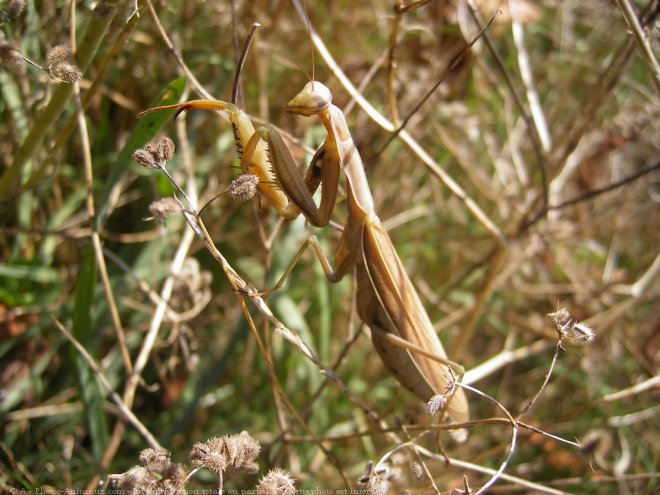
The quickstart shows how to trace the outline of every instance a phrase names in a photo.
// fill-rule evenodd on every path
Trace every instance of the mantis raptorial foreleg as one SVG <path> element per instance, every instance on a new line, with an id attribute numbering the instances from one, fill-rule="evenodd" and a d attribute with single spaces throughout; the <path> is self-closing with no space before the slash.
<path id="1" fill-rule="evenodd" d="M 218 100 L 192 100 L 183 103 L 152 108 L 140 113 L 138 117 L 157 111 L 176 109 L 177 114 L 191 110 L 225 111 L 230 121 L 234 135 L 237 151 L 240 157 L 255 131 L 254 126 L 246 114 L 234 104 Z M 265 143 L 261 143 L 252 147 L 249 160 L 242 161 L 242 172 L 256 175 L 259 179 L 257 186 L 259 193 L 266 197 L 275 210 L 282 215 L 287 217 L 285 213 L 289 204 L 288 197 L 278 188 L 272 186 L 276 181 L 269 164 Z"/>
<path id="2" fill-rule="evenodd" d="M 301 212 L 312 225 L 322 227 L 328 224 L 336 199 L 340 174 L 338 167 L 318 166 L 318 162 L 325 153 L 325 145 L 321 146 L 313 158 L 307 176 L 303 179 L 283 139 L 273 126 L 264 126 L 257 129 L 248 141 L 243 151 L 241 162 L 241 169 L 245 168 L 257 150 L 259 145 L 265 143 L 267 147 L 268 156 L 277 185 L 282 188 L 291 203 L 286 210 L 279 213 L 286 218 L 293 219 Z M 311 193 L 323 182 L 321 203 L 319 209 L 315 204 Z"/>

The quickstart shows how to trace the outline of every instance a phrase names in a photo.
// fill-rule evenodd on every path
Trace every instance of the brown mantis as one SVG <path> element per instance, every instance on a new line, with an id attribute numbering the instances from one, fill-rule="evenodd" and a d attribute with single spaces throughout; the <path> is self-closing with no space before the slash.
<path id="1" fill-rule="evenodd" d="M 279 281 L 268 293 L 281 287 L 286 277 L 308 245 L 312 246 L 329 281 L 335 283 L 355 268 L 357 280 L 357 304 L 359 316 L 370 328 L 373 343 L 384 363 L 401 384 L 425 401 L 436 395 L 449 395 L 446 411 L 452 421 L 464 422 L 469 419 L 468 404 L 463 390 L 456 386 L 456 375 L 450 366 L 457 366 L 449 360 L 416 291 L 409 278 L 386 231 L 376 213 L 361 159 L 350 134 L 344 115 L 332 102 L 330 90 L 322 84 L 312 80 L 287 104 L 287 113 L 320 118 L 327 132 L 325 141 L 315 154 L 305 177 L 301 175 L 283 139 L 274 127 L 268 125 L 255 129 L 245 114 L 234 105 L 216 100 L 195 100 L 175 105 L 151 109 L 146 112 L 175 108 L 181 111 L 193 109 L 224 110 L 228 113 L 234 132 L 243 170 L 259 177 L 258 191 L 267 197 L 281 216 L 291 219 L 301 213 L 315 227 L 327 226 L 335 204 L 339 179 L 342 168 L 347 178 L 348 219 L 341 235 L 335 257 L 336 269 L 332 269 L 314 236 L 307 240 Z M 322 197 L 318 207 L 311 196 L 322 183 Z"/>

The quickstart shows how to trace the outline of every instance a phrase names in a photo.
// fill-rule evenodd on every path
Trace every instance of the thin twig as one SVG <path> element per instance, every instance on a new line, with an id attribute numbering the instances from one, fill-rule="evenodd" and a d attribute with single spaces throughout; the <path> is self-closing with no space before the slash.
<path id="1" fill-rule="evenodd" d="M 139 353 L 135 360 L 133 370 L 124 387 L 123 396 L 123 402 L 130 408 L 133 403 L 137 388 L 141 380 L 141 376 L 148 361 L 156 341 L 159 331 L 168 311 L 168 302 L 172 294 L 175 279 L 179 274 L 190 249 L 195 234 L 189 229 L 185 229 L 169 270 L 170 275 L 165 281 L 160 292 L 160 301 L 156 306 L 150 322 Z M 101 468 L 106 469 L 119 448 L 124 431 L 123 422 L 118 422 L 113 430 L 110 442 L 104 453 L 101 463 Z M 95 475 L 86 487 L 92 489 L 97 485 L 99 478 Z"/>
<path id="2" fill-rule="evenodd" d="M 626 22 L 631 30 L 637 44 L 642 54 L 642 57 L 648 66 L 650 74 L 659 96 L 660 96 L 660 65 L 654 54 L 649 37 L 644 31 L 633 6 L 629 0 L 615 0 L 621 10 Z"/>
<path id="3" fill-rule="evenodd" d="M 587 191 L 574 198 L 569 199 L 557 204 L 547 206 L 545 211 L 556 210 L 561 209 L 581 203 L 598 196 L 623 186 L 640 178 L 656 170 L 660 169 L 660 159 L 656 159 L 656 161 L 621 179 L 605 186 Z M 544 216 L 545 212 L 540 210 L 536 215 L 529 220 L 528 226 L 531 226 Z"/>
<path id="4" fill-rule="evenodd" d="M 545 340 L 540 340 L 528 346 L 525 346 L 511 351 L 505 350 L 497 354 L 481 364 L 467 371 L 463 378 L 462 383 L 470 385 L 482 380 L 505 366 L 542 352 L 552 345 L 552 342 Z"/>
<path id="5" fill-rule="evenodd" d="M 525 88 L 532 118 L 535 124 L 543 152 L 547 154 L 552 146 L 552 139 L 549 131 L 547 122 L 534 81 L 528 53 L 525 44 L 523 27 L 519 20 L 517 13 L 517 0 L 508 0 L 509 11 L 512 19 L 512 33 L 518 56 L 518 64 L 520 71 L 522 81 Z"/>
<path id="6" fill-rule="evenodd" d="M 523 409 L 518 416 L 517 419 L 518 420 L 523 417 L 536 402 L 549 382 L 551 377 L 558 358 L 560 352 L 563 348 L 563 342 L 561 338 L 560 338 L 557 343 L 550 366 L 546 374 L 543 382 L 541 386 L 535 395 L 528 403 Z"/>
<path id="7" fill-rule="evenodd" d="M 499 473 L 498 478 L 535 491 L 539 493 L 551 495 L 571 495 L 570 493 L 560 490 L 552 488 L 518 477 L 503 473 Z M 436 457 L 439 461 L 444 462 L 451 466 L 472 471 L 494 476 L 497 474 L 496 470 L 472 463 L 449 457 L 449 458 L 437 456 L 424 448 L 424 455 Z"/>
<path id="8" fill-rule="evenodd" d="M 73 336 L 55 316 L 52 317 L 56 326 L 62 333 L 74 346 L 81 356 L 96 375 L 103 386 L 109 394 L 112 401 L 116 404 L 126 420 L 139 432 L 152 448 L 160 448 L 160 444 L 155 438 L 133 413 L 117 393 L 114 392 L 111 385 L 100 368 L 84 347 Z"/>
<path id="9" fill-rule="evenodd" d="M 83 154 L 83 164 L 85 180 L 87 186 L 86 207 L 92 231 L 91 238 L 97 264 L 113 325 L 126 373 L 131 373 L 132 367 L 131 360 L 126 343 L 126 338 L 108 274 L 96 220 L 96 211 L 94 201 L 93 171 L 91 151 L 86 121 L 81 103 L 79 82 L 73 82 L 73 97 L 75 105 Z"/>
<path id="10" fill-rule="evenodd" d="M 613 402 L 621 400 L 625 398 L 632 397 L 639 394 L 660 386 L 660 374 L 627 388 L 614 393 L 603 396 L 602 400 L 606 402 Z"/>
<path id="11" fill-rule="evenodd" d="M 512 431 L 511 440 L 509 446 L 509 451 L 497 470 L 493 472 L 491 479 L 482 486 L 474 495 L 479 495 L 486 492 L 489 488 L 497 482 L 498 478 L 502 477 L 504 471 L 508 465 L 515 451 L 519 425 L 517 421 L 501 403 L 489 395 L 468 385 L 462 383 L 458 383 L 459 386 L 465 390 L 468 390 L 484 398 L 497 406 L 507 417 L 512 427 Z"/>

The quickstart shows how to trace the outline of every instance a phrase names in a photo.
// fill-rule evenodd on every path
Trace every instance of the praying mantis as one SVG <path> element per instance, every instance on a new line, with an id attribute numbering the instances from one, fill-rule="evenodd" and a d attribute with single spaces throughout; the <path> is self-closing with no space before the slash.
<path id="1" fill-rule="evenodd" d="M 185 111 L 195 109 L 227 111 L 233 129 L 242 171 L 259 176 L 258 192 L 266 196 L 281 217 L 292 219 L 301 214 L 315 227 L 328 226 L 335 203 L 342 169 L 347 179 L 347 198 L 348 218 L 339 240 L 333 269 L 321 249 L 316 237 L 312 236 L 304 243 L 283 275 L 274 287 L 260 295 L 279 289 L 307 247 L 311 246 L 320 261 L 326 277 L 333 284 L 355 269 L 357 285 L 357 305 L 359 317 L 370 327 L 372 341 L 384 364 L 400 383 L 424 401 L 436 395 L 448 396 L 445 412 L 453 422 L 461 423 L 469 420 L 468 401 L 462 389 L 456 385 L 457 379 L 452 367 L 459 367 L 449 360 L 418 295 L 381 221 L 377 215 L 360 155 L 354 143 L 342 111 L 333 104 L 330 89 L 313 79 L 287 104 L 286 113 L 308 117 L 318 116 L 326 130 L 326 138 L 315 154 L 305 176 L 300 173 L 282 137 L 273 126 L 267 125 L 255 129 L 246 114 L 235 105 L 217 100 L 194 100 L 183 103 L 149 109 L 142 113 L 170 109 Z M 322 184 L 321 197 L 318 207 L 313 198 L 314 191 Z"/>

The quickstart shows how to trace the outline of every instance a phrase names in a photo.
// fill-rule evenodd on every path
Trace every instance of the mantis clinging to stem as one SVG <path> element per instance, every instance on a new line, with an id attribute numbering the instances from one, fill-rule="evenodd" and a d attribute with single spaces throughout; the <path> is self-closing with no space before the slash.
<path id="1" fill-rule="evenodd" d="M 227 111 L 231 122 L 243 172 L 259 176 L 258 191 L 266 197 L 281 216 L 290 220 L 301 213 L 311 224 L 318 227 L 327 226 L 335 204 L 340 175 L 343 169 L 347 180 L 347 196 L 348 218 L 338 244 L 334 271 L 324 255 L 316 238 L 312 236 L 303 245 L 287 270 L 270 292 L 279 288 L 307 246 L 312 246 L 329 281 L 336 282 L 355 269 L 357 284 L 357 305 L 359 317 L 370 327 L 373 343 L 384 363 L 401 384 L 425 401 L 436 395 L 448 395 L 446 413 L 455 423 L 469 420 L 468 404 L 463 390 L 456 386 L 456 374 L 450 366 L 457 366 L 449 360 L 414 287 L 408 276 L 384 227 L 376 212 L 360 155 L 354 143 L 342 111 L 333 104 L 330 90 L 313 79 L 287 104 L 286 113 L 304 116 L 318 116 L 326 129 L 326 139 L 314 155 L 306 176 L 302 176 L 282 138 L 274 127 L 267 125 L 255 129 L 247 116 L 235 105 L 217 100 L 194 100 L 179 104 L 151 109 L 146 112 L 175 108 L 181 111 L 196 109 Z M 316 205 L 312 195 L 322 185 L 320 205 Z"/>

